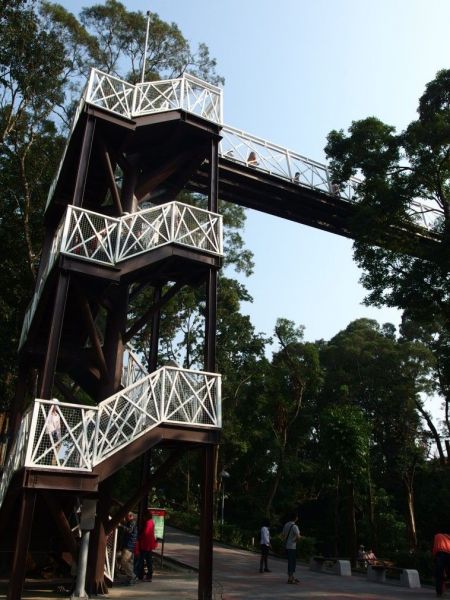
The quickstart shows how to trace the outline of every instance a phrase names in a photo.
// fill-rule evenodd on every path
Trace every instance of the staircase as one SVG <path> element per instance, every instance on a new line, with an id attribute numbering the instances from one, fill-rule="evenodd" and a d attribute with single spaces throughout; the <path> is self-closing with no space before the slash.
<path id="1" fill-rule="evenodd" d="M 122 451 L 122 466 L 127 463 L 126 448 L 162 424 L 213 429 L 221 429 L 221 377 L 217 374 L 171 367 L 163 367 L 150 374 L 145 374 L 133 381 L 138 372 L 141 376 L 145 371 L 132 354 L 124 371 L 125 382 L 129 384 L 119 392 L 95 406 L 90 406 L 62 403 L 57 400 L 46 400 L 36 399 L 24 416 L 14 445 L 9 455 L 0 484 L 0 509 L 11 479 L 15 472 L 23 468 L 37 469 L 63 472 L 72 471 L 96 474 L 99 466 L 113 455 Z M 56 440 L 51 434 L 51 423 L 56 421 L 61 425 Z M 100 481 L 111 475 L 111 469 L 101 470 Z"/>

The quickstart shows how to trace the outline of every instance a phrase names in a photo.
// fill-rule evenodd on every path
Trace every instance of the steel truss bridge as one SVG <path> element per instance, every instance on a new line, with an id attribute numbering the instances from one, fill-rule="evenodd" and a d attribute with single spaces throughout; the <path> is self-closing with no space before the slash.
<path id="1" fill-rule="evenodd" d="M 356 178 L 352 178 L 340 187 L 333 182 L 329 169 L 326 165 L 269 141 L 223 123 L 223 94 L 221 89 L 187 74 L 177 79 L 134 85 L 92 68 L 89 81 L 83 96 L 85 103 L 131 120 L 139 117 L 174 110 L 184 110 L 220 125 L 221 139 L 219 145 L 220 166 L 223 172 L 219 174 L 224 189 L 227 181 L 225 172 L 232 169 L 231 164 L 245 168 L 250 167 L 255 173 L 265 174 L 327 196 L 350 204 L 354 199 L 360 180 Z M 435 220 L 442 213 L 438 209 L 418 201 L 412 204 L 411 219 L 422 228 L 429 229 Z M 289 215 L 283 214 L 283 207 L 262 207 L 250 199 L 241 201 L 244 205 L 276 214 L 289 218 Z M 343 235 L 350 235 L 346 227 L 342 227 L 341 231 L 336 231 L 332 223 L 316 221 L 306 223 L 317 228 L 330 229 Z M 245 169 L 246 177 L 252 178 L 251 173 Z M 198 184 L 195 179 L 192 183 L 194 189 Z M 49 201 L 53 190 L 53 185 L 49 195 Z M 296 215 L 292 213 L 291 218 L 295 219 Z"/>

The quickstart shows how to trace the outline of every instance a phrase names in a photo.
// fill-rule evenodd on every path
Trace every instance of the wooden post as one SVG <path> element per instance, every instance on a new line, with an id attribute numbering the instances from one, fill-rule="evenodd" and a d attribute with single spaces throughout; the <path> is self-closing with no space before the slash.
<path id="1" fill-rule="evenodd" d="M 26 489 L 22 492 L 22 496 L 18 524 L 18 532 L 15 544 L 12 568 L 11 576 L 7 594 L 7 600 L 20 600 L 22 596 L 22 591 L 25 578 L 26 561 L 31 533 L 36 494 L 35 490 L 30 490 Z"/>

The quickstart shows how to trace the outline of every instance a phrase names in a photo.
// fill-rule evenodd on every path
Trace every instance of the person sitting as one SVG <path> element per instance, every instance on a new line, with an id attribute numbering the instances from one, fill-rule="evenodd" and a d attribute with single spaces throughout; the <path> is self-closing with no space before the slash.
<path id="1" fill-rule="evenodd" d="M 370 550 L 366 553 L 365 557 L 368 563 L 369 564 L 373 564 L 375 563 L 377 559 L 372 549 L 368 549 Z"/>
<path id="2" fill-rule="evenodd" d="M 358 551 L 357 557 L 358 565 L 362 568 L 367 568 L 367 559 L 365 550 L 363 545 L 360 545 Z"/>

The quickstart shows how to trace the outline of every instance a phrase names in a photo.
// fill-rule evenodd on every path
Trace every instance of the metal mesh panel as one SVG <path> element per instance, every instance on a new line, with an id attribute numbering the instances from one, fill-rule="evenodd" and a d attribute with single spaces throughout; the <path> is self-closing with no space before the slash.
<path id="1" fill-rule="evenodd" d="M 181 78 L 175 80 L 138 84 L 136 87 L 136 101 L 133 114 L 137 116 L 154 112 L 162 111 L 180 108 L 181 104 L 180 92 L 181 84 Z"/>
<path id="2" fill-rule="evenodd" d="M 33 421 L 34 433 L 32 437 L 32 452 L 29 466 L 52 467 L 62 467 L 70 469 L 85 470 L 91 470 L 91 458 L 96 426 L 96 408 L 90 408 L 73 405 L 40 400 L 36 400 L 37 409 Z"/>
<path id="3" fill-rule="evenodd" d="M 30 408 L 25 414 L 22 420 L 19 430 L 8 457 L 4 469 L 0 482 L 0 508 L 4 499 L 11 479 L 15 471 L 21 468 L 25 463 L 26 453 L 32 414 Z"/>
<path id="4" fill-rule="evenodd" d="M 222 254 L 222 224 L 220 215 L 177 202 L 172 202 L 160 206 L 122 217 L 120 229 L 120 245 L 116 261 L 124 260 L 167 243 L 174 242 L 218 254 Z"/>
<path id="5" fill-rule="evenodd" d="M 133 99 L 135 86 L 114 77 L 93 69 L 91 73 L 90 81 L 86 95 L 86 101 L 102 108 L 130 118 L 132 114 Z"/>
<path id="6" fill-rule="evenodd" d="M 123 360 L 123 365 L 121 381 L 123 387 L 125 388 L 137 382 L 148 375 L 148 373 L 145 368 L 140 362 L 137 356 L 128 348 L 126 348 L 124 353 Z"/>
<path id="7" fill-rule="evenodd" d="M 94 460 L 96 464 L 146 431 L 160 423 L 161 382 L 160 373 L 156 372 L 148 376 L 105 401 L 100 404 L 99 411 L 98 440 Z"/>
<path id="8" fill-rule="evenodd" d="M 115 566 L 116 558 L 117 538 L 118 532 L 117 527 L 107 535 L 106 542 L 106 550 L 104 571 L 104 575 L 108 578 L 110 582 L 114 581 Z"/>
<path id="9" fill-rule="evenodd" d="M 180 423 L 187 423 L 199 425 L 206 425 L 217 426 L 218 422 L 216 410 L 216 382 L 213 376 L 208 376 L 202 373 L 166 368 L 166 399 L 164 420 Z"/>
<path id="10" fill-rule="evenodd" d="M 48 276 L 56 262 L 59 255 L 64 227 L 64 218 L 56 231 L 52 244 L 47 263 L 41 274 L 35 289 L 35 293 L 28 307 L 25 315 L 19 345 L 20 349 L 25 340 L 41 295 Z"/>
<path id="11" fill-rule="evenodd" d="M 107 217 L 106 216 L 72 207 L 68 208 L 68 224 L 67 233 L 63 243 L 62 251 L 66 254 L 74 255 L 74 256 L 112 265 L 115 261 L 116 245 L 119 220 Z"/>
<path id="12" fill-rule="evenodd" d="M 172 203 L 158 207 L 135 213 L 121 218 L 120 247 L 118 253 L 117 260 L 123 260 L 150 250 L 156 247 L 169 242 L 171 238 L 171 227 Z"/>
<path id="13" fill-rule="evenodd" d="M 211 91 L 211 90 L 202 86 L 201 84 L 192 82 L 186 78 L 185 83 L 185 96 L 184 100 L 186 110 L 209 120 L 216 122 L 221 122 L 220 107 L 221 109 L 220 95 Z"/>
<path id="14" fill-rule="evenodd" d="M 221 221 L 219 216 L 209 212 L 187 205 L 177 203 L 174 207 L 174 241 L 180 243 L 210 252 L 221 253 Z"/>

